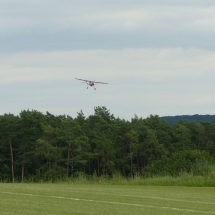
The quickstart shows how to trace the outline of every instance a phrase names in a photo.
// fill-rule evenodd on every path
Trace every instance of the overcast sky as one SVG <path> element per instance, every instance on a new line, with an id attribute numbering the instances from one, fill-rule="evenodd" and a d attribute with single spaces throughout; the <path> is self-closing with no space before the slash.
<path id="1" fill-rule="evenodd" d="M 19 114 L 22 110 L 33 109 L 44 113 L 48 111 L 56 115 L 64 114 L 75 117 L 81 109 L 86 116 L 93 114 L 95 106 L 105 106 L 116 117 L 129 120 L 136 115 L 145 118 L 151 114 L 162 116 L 205 114 L 215 114 L 215 1 L 209 0 L 95 0 L 39 0 L 35 1 L 23 0 L 0 0 L 0 110 L 0 114 L 8 113 Z M 98 81 L 108 82 L 108 85 L 96 85 L 96 91 L 92 88 L 86 89 L 86 85 L 74 79 L 80 78 Z"/>

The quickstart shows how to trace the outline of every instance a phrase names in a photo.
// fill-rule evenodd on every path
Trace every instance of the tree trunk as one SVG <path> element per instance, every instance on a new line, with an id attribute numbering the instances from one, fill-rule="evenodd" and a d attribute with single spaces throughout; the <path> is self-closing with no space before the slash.
<path id="1" fill-rule="evenodd" d="M 125 155 L 124 142 L 122 142 L 122 149 L 123 147 L 122 154 L 123 162 L 123 166 L 122 169 L 123 167 L 122 173 L 123 171 L 123 176 L 125 176 L 125 168 L 124 159 Z"/>
<path id="2" fill-rule="evenodd" d="M 67 159 L 67 179 L 69 176 L 69 166 L 70 152 L 70 148 L 68 148 Z"/>
<path id="3" fill-rule="evenodd" d="M 48 156 L 47 161 L 47 167 L 48 171 L 51 171 L 51 160 L 50 156 Z"/>
<path id="4" fill-rule="evenodd" d="M 13 154 L 12 143 L 11 139 L 9 140 L 10 150 L 11 163 L 11 167 L 12 179 L 13 184 L 14 182 L 14 163 Z"/>
<path id="5" fill-rule="evenodd" d="M 129 144 L 129 148 L 130 154 L 129 152 L 130 160 L 130 168 L 131 174 L 130 172 L 131 176 L 133 176 L 133 167 L 132 169 L 133 164 L 132 161 L 133 157 L 133 153 L 131 149 L 131 143 Z"/>
<path id="6" fill-rule="evenodd" d="M 24 179 L 24 162 L 22 165 L 22 179 L 21 179 L 23 183 Z"/>
<path id="7" fill-rule="evenodd" d="M 98 170 L 98 176 L 100 176 L 99 165 L 99 156 L 97 160 Z"/>

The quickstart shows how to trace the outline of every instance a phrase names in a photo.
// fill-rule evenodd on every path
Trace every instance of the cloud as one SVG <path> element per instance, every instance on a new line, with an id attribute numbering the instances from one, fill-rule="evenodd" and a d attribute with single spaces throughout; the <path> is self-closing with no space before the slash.
<path id="1" fill-rule="evenodd" d="M 86 115 L 93 114 L 93 108 L 96 106 L 106 106 L 115 115 L 129 120 L 135 113 L 139 116 L 147 117 L 149 114 L 168 115 L 191 114 L 199 113 L 200 114 L 213 113 L 215 91 L 214 86 L 215 53 L 212 51 L 197 49 L 167 48 L 163 49 L 155 48 L 149 48 L 147 49 L 100 50 L 91 50 L 43 52 L 28 52 L 0 55 L 0 61 L 1 91 L 4 92 L 1 96 L 3 103 L 0 110 L 2 112 L 11 112 L 16 113 L 21 110 L 26 109 L 36 109 L 43 112 L 47 110 L 56 114 L 68 114 L 75 117 L 77 112 L 82 109 Z M 75 79 L 75 77 L 108 82 L 109 84 L 104 86 L 96 85 L 97 90 L 90 89 L 86 90 L 86 86 Z"/>
<path id="2" fill-rule="evenodd" d="M 91 79 L 101 78 L 114 79 L 119 79 L 127 77 L 159 80 L 179 78 L 188 78 L 193 77 L 197 78 L 207 76 L 212 76 L 214 73 L 215 65 L 214 60 L 215 56 L 215 52 L 198 49 L 184 49 L 180 48 L 170 49 L 134 49 L 112 50 L 65 51 L 47 52 L 28 52 L 0 55 L 1 82 L 12 82 L 16 81 L 19 82 L 49 80 L 68 80 L 77 77 Z"/>
<path id="3" fill-rule="evenodd" d="M 52 111 L 57 114 L 74 114 L 81 109 L 87 114 L 93 113 L 93 106 L 105 106 L 117 115 L 124 117 L 128 119 L 135 113 L 141 116 L 146 116 L 152 113 L 163 115 L 200 113 L 213 113 L 214 101 L 214 94 L 215 44 L 214 40 L 215 32 L 215 2 L 196 0 L 165 0 L 161 1 L 155 0 L 136 0 L 132 1 L 128 0 L 105 1 L 95 0 L 90 1 L 82 0 L 49 0 L 45 1 L 9 0 L 0 0 L 0 39 L 1 43 L 0 58 L 0 84 L 2 105 L 0 109 L 1 112 L 16 112 L 26 108 Z M 86 86 L 74 79 L 76 77 L 109 82 L 109 86 L 98 86 L 98 91 L 90 90 L 86 91 Z"/>
<path id="4" fill-rule="evenodd" d="M 131 3 L 130 1 L 114 1 L 92 1 L 88 2 L 70 1 L 42 1 L 32 2 L 21 0 L 23 1 L 1 1 L 0 26 L 1 51 L 28 51 L 32 50 L 39 51 L 47 51 L 87 49 L 109 49 L 136 48 L 167 47 L 200 48 L 215 49 L 215 43 L 213 42 L 215 27 L 215 4 L 211 4 L 207 0 L 203 5 L 202 1 L 186 1 L 173 1 L 161 1 L 135 1 Z"/>

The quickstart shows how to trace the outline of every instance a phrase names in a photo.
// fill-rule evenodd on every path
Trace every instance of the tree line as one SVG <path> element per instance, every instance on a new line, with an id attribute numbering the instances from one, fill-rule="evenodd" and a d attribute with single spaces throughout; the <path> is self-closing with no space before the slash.
<path id="1" fill-rule="evenodd" d="M 27 180 L 32 176 L 35 180 L 55 178 L 70 178 L 81 172 L 87 175 L 105 175 L 110 176 L 116 172 L 126 177 L 130 177 L 137 174 L 143 175 L 150 171 L 155 173 L 165 169 L 165 165 L 173 161 L 174 155 L 180 165 L 184 163 L 184 158 L 190 157 L 191 162 L 193 158 L 198 159 L 204 157 L 212 161 L 215 156 L 215 125 L 211 122 L 179 121 L 173 125 L 155 115 L 151 115 L 144 119 L 135 115 L 130 121 L 114 117 L 106 107 L 95 107 L 93 115 L 86 117 L 82 111 L 78 112 L 75 118 L 64 115 L 54 115 L 48 112 L 45 114 L 35 110 L 27 110 L 21 111 L 19 115 L 5 114 L 0 116 L 0 176 L 1 180 L 16 181 L 22 181 Z"/>

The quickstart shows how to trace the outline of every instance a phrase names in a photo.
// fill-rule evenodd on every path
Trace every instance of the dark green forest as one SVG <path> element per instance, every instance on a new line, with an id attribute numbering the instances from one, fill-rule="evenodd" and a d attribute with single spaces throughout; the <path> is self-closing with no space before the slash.
<path id="1" fill-rule="evenodd" d="M 183 121 L 187 120 L 188 121 L 194 121 L 198 122 L 207 121 L 215 123 L 215 115 L 202 115 L 196 114 L 194 115 L 187 115 L 171 116 L 166 116 L 160 117 L 160 118 L 165 120 L 171 124 L 173 124 L 181 120 Z"/>
<path id="2" fill-rule="evenodd" d="M 75 177 L 80 173 L 88 175 L 105 176 L 111 177 L 114 173 L 118 173 L 125 177 L 131 177 L 135 175 L 148 176 L 159 174 L 177 176 L 181 171 L 190 172 L 197 174 L 206 174 L 209 165 L 213 165 L 215 156 L 215 124 L 208 121 L 194 122 L 196 121 L 184 121 L 180 120 L 172 125 L 168 122 L 157 115 L 151 115 L 144 119 L 135 115 L 130 121 L 114 117 L 106 107 L 94 107 L 94 114 L 86 117 L 82 111 L 78 112 L 75 118 L 64 115 L 53 115 L 47 111 L 46 114 L 33 110 L 27 110 L 21 111 L 19 115 L 5 114 L 0 116 L 0 179 L 3 181 L 24 181 L 32 180 L 37 181 L 57 178 L 62 180 Z"/>

